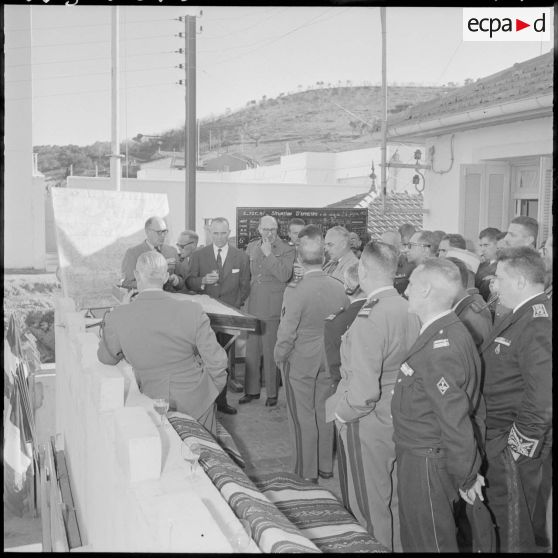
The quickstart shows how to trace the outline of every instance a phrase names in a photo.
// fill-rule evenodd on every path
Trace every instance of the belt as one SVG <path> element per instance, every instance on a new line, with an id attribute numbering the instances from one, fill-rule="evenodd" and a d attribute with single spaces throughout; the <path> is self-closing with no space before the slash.
<path id="1" fill-rule="evenodd" d="M 441 458 L 446 456 L 446 451 L 442 448 L 406 448 L 401 451 L 406 451 L 414 455 L 432 457 L 437 458 Z"/>

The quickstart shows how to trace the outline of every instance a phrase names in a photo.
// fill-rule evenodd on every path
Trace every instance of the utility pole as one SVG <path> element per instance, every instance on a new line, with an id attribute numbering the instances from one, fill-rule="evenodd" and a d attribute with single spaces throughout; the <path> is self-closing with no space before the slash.
<path id="1" fill-rule="evenodd" d="M 196 16 L 185 16 L 185 87 L 185 202 L 186 229 L 196 230 L 196 215 L 195 211 L 196 197 L 196 155 L 197 151 L 196 100 Z"/>
<path id="2" fill-rule="evenodd" d="M 111 126 L 112 153 L 110 157 L 110 174 L 116 191 L 120 191 L 121 175 L 121 160 L 119 140 L 119 6 L 113 6 L 111 17 L 112 24 L 111 51 L 112 58 L 111 65 L 111 107 L 112 111 Z"/>
<path id="3" fill-rule="evenodd" d="M 387 106 L 388 102 L 386 72 L 386 6 L 380 6 L 382 41 L 382 120 L 381 161 L 381 181 L 382 203 L 382 211 L 385 215 L 385 210 L 387 187 L 387 170 L 386 163 L 387 159 L 386 155 L 387 147 Z"/>

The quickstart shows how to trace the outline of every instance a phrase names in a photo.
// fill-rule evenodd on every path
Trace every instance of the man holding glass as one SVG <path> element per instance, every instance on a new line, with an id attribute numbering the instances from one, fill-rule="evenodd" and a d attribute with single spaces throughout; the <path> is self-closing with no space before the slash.
<path id="1" fill-rule="evenodd" d="M 163 398 L 169 400 L 169 409 L 189 414 L 212 433 L 216 433 L 215 400 L 226 381 L 227 356 L 223 348 L 218 344 L 207 315 L 199 304 L 186 300 L 177 301 L 172 295 L 163 291 L 163 285 L 168 281 L 167 261 L 161 253 L 151 250 L 139 255 L 134 273 L 139 293 L 132 303 L 118 306 L 106 316 L 97 353 L 99 361 L 112 366 L 125 358 L 132 366 L 141 392 L 154 399 Z"/>
<path id="2" fill-rule="evenodd" d="M 168 230 L 165 220 L 157 216 L 153 216 L 146 220 L 144 227 L 146 238 L 141 244 L 129 248 L 125 253 L 121 268 L 123 277 L 122 286 L 129 289 L 136 289 L 137 285 L 134 273 L 138 257 L 143 253 L 152 250 L 154 250 L 162 254 L 166 260 L 168 265 L 169 277 L 163 288 L 167 290 L 177 286 L 179 282 L 179 278 L 175 273 L 175 267 L 178 256 L 178 252 L 174 247 L 164 243 Z"/>
<path id="3" fill-rule="evenodd" d="M 173 292 L 180 292 L 185 293 L 189 292 L 186 284 L 186 280 L 190 274 L 191 258 L 192 253 L 197 249 L 199 238 L 198 234 L 192 230 L 185 230 L 180 234 L 176 244 L 179 251 L 179 257 L 176 263 L 175 270 L 174 272 L 178 279 L 177 284 L 173 280 L 172 288 L 167 289 Z"/>

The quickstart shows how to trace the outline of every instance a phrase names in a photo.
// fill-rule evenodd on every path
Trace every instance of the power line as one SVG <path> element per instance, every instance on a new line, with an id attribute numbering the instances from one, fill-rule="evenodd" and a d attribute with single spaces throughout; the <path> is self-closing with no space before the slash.
<path id="1" fill-rule="evenodd" d="M 50 64 L 68 64 L 102 60 L 103 61 L 108 61 L 111 59 L 105 56 L 104 57 L 88 58 L 83 58 L 71 60 L 52 61 L 42 62 L 35 62 L 18 64 L 8 65 L 4 67 L 6 68 L 18 67 L 25 66 L 38 66 Z M 147 52 L 132 54 L 128 54 L 127 57 L 146 56 L 150 56 L 162 54 L 175 54 L 175 51 L 158 51 L 154 52 Z"/>
<path id="2" fill-rule="evenodd" d="M 463 40 L 461 39 L 457 47 L 454 51 L 444 69 L 441 73 L 437 81 L 439 83 L 451 63 L 457 52 L 463 43 Z"/>
<path id="3" fill-rule="evenodd" d="M 104 23 L 99 24 L 86 24 L 54 26 L 32 26 L 31 31 L 45 31 L 59 29 L 68 29 L 66 30 L 88 27 L 104 27 L 108 29 L 110 28 L 110 24 Z M 172 18 L 173 19 L 147 20 L 121 21 L 121 27 L 129 24 L 143 23 L 150 24 L 158 22 L 166 22 L 170 23 L 172 22 L 176 23 L 176 19 Z M 5 28 L 4 31 L 28 31 L 30 28 Z"/>

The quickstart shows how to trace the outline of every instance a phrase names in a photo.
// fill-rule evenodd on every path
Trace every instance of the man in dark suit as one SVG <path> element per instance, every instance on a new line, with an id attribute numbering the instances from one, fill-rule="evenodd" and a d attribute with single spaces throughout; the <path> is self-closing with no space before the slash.
<path id="1" fill-rule="evenodd" d="M 505 249 L 499 253 L 494 287 L 503 305 L 512 310 L 496 324 L 480 350 L 485 366 L 484 393 L 486 404 L 487 502 L 494 515 L 499 533 L 500 552 L 535 552 L 535 537 L 534 514 L 545 463 L 552 449 L 552 305 L 544 291 L 545 267 L 541 256 L 533 249 L 527 246 Z"/>
<path id="2" fill-rule="evenodd" d="M 106 316 L 97 353 L 100 362 L 113 365 L 125 358 L 133 367 L 140 391 L 151 398 L 165 398 L 169 400 L 169 410 L 174 410 L 191 415 L 210 431 L 216 434 L 215 399 L 226 381 L 226 370 L 227 360 L 225 352 L 218 344 L 207 315 L 199 304 L 187 300 L 178 302 L 170 293 L 163 292 L 162 287 L 168 278 L 167 263 L 162 255 L 154 251 L 148 251 L 138 257 L 135 274 L 139 293 L 131 303 L 118 306 Z"/>
<path id="3" fill-rule="evenodd" d="M 487 305 L 476 289 L 471 290 L 467 289 L 468 275 L 468 269 L 465 263 L 460 259 L 453 257 L 446 258 L 458 267 L 460 274 L 462 287 L 459 291 L 454 302 L 453 310 L 467 328 L 472 337 L 478 349 L 488 337 L 492 328 L 492 315 Z"/>
<path id="4" fill-rule="evenodd" d="M 246 348 L 245 375 L 245 395 L 238 401 L 242 405 L 260 397 L 261 382 L 260 377 L 260 362 L 263 355 L 263 369 L 267 397 L 266 406 L 276 406 L 277 400 L 279 378 L 273 352 L 277 338 L 283 295 L 286 286 L 293 273 L 293 266 L 295 258 L 295 248 L 282 241 L 277 235 L 278 226 L 275 217 L 264 215 L 260 220 L 258 230 L 261 238 L 250 242 L 245 251 L 250 259 L 251 282 L 250 293 L 247 303 L 247 311 L 260 320 L 261 331 L 257 333 L 248 333 Z"/>
<path id="5" fill-rule="evenodd" d="M 490 281 L 493 277 L 496 269 L 497 245 L 500 233 L 499 229 L 493 227 L 489 227 L 482 230 L 479 234 L 479 254 L 481 261 L 475 276 L 475 285 L 483 299 L 487 302 L 490 296 Z"/>
<path id="6" fill-rule="evenodd" d="M 169 290 L 172 292 L 180 292 L 185 293 L 189 292 L 186 284 L 186 280 L 190 272 L 190 261 L 191 255 L 197 248 L 199 237 L 195 231 L 191 230 L 185 230 L 180 234 L 176 244 L 179 251 L 179 256 L 175 268 L 175 274 L 178 278 L 178 284 L 174 285 Z"/>
<path id="7" fill-rule="evenodd" d="M 166 258 L 168 266 L 169 278 L 163 288 L 166 290 L 172 290 L 179 282 L 179 278 L 174 274 L 174 270 L 178 256 L 178 252 L 174 247 L 164 243 L 168 230 L 164 219 L 154 216 L 147 219 L 144 226 L 146 238 L 141 244 L 129 248 L 125 253 L 122 263 L 121 269 L 123 278 L 122 287 L 133 289 L 137 288 L 136 280 L 134 274 L 138 257 L 143 253 L 152 250 L 159 252 Z"/>
<path id="8" fill-rule="evenodd" d="M 241 250 L 229 245 L 230 227 L 226 218 L 219 217 L 211 220 L 210 232 L 213 243 L 192 253 L 191 257 L 189 274 L 186 281 L 189 289 L 199 293 L 204 293 L 224 303 L 239 309 L 248 296 L 250 288 L 250 272 L 248 256 Z M 236 414 L 237 410 L 227 404 L 225 387 L 217 399 L 217 410 L 229 414 Z M 217 332 L 217 338 L 223 347 L 232 338 L 229 334 Z"/>

